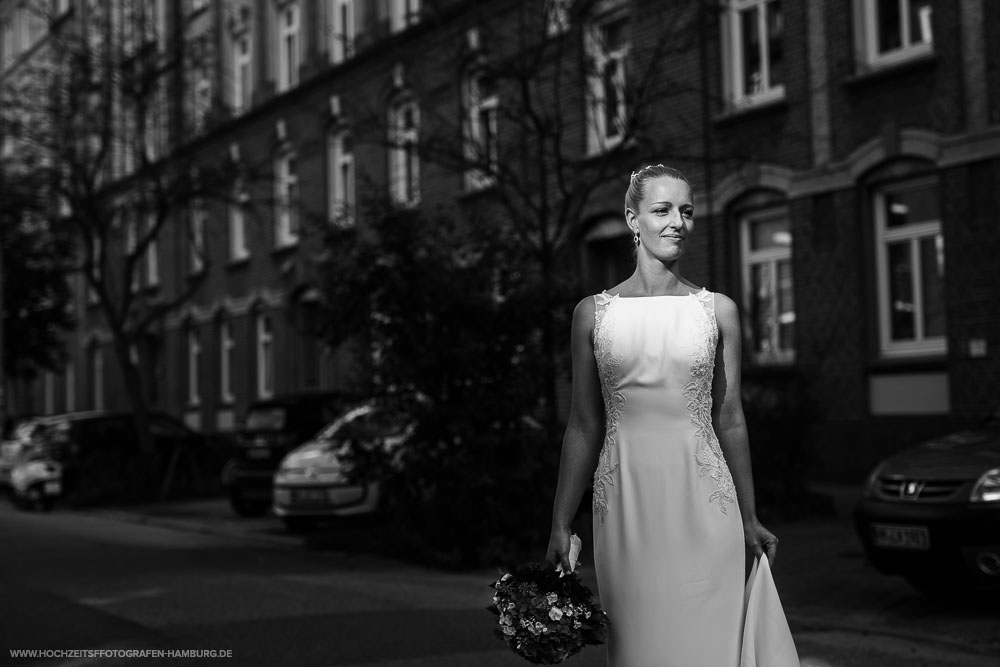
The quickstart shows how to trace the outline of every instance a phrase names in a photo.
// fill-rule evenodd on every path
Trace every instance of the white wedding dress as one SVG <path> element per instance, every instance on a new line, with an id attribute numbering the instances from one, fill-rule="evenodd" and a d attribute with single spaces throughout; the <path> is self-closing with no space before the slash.
<path id="1" fill-rule="evenodd" d="M 594 480 L 594 550 L 601 604 L 612 622 L 607 654 L 609 667 L 798 667 L 799 661 L 765 558 L 756 561 L 749 581 L 745 582 L 745 543 L 733 481 L 712 426 L 712 382 L 718 333 L 713 294 L 705 290 L 685 296 L 624 297 L 597 294 L 594 346 L 605 406 L 606 434 Z"/>

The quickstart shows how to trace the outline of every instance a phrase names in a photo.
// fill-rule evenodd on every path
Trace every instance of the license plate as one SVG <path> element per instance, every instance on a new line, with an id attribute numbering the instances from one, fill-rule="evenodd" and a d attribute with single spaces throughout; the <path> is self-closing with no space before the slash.
<path id="1" fill-rule="evenodd" d="M 247 454 L 248 458 L 253 459 L 266 459 L 270 457 L 270 451 L 265 447 L 261 447 L 257 448 L 251 448 L 247 450 Z"/>
<path id="2" fill-rule="evenodd" d="M 297 490 L 293 490 L 292 497 L 293 502 L 304 503 L 322 503 L 327 501 L 327 495 L 324 489 L 299 489 Z"/>
<path id="3" fill-rule="evenodd" d="M 58 481 L 51 481 L 45 483 L 44 488 L 44 492 L 47 494 L 56 495 L 61 493 L 61 483 Z"/>
<path id="4" fill-rule="evenodd" d="M 887 548 L 909 550 L 930 550 L 929 530 L 923 526 L 909 526 L 878 524 L 873 524 L 872 529 L 875 546 Z"/>

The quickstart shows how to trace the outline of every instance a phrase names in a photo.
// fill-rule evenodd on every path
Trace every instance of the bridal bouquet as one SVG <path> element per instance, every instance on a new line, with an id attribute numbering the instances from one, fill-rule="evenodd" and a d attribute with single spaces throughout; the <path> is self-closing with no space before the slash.
<path id="1" fill-rule="evenodd" d="M 499 617 L 494 634 L 505 642 L 517 655 L 534 664 L 556 664 L 579 652 L 586 645 L 600 645 L 607 640 L 608 617 L 593 600 L 592 592 L 584 585 L 576 573 L 564 574 L 550 564 L 529 563 L 512 569 L 491 585 L 496 591 L 488 609 Z"/>

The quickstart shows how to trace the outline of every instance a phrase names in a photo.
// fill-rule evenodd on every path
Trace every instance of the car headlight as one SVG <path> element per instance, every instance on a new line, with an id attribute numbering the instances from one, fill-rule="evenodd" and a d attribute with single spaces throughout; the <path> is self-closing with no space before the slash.
<path id="1" fill-rule="evenodd" d="M 882 462 L 875 466 L 875 467 L 867 478 L 863 488 L 863 498 L 870 498 L 874 497 L 880 475 L 886 463 Z"/>
<path id="2" fill-rule="evenodd" d="M 986 472 L 979 478 L 974 487 L 970 497 L 970 502 L 1000 502 L 1000 468 L 994 468 Z"/>

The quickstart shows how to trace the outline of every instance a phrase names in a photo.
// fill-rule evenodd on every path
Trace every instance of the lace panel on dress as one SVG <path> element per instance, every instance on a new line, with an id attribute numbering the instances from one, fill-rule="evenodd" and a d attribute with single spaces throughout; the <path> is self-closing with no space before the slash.
<path id="1" fill-rule="evenodd" d="M 704 289 L 693 295 L 701 305 L 697 322 L 698 334 L 694 343 L 688 346 L 688 352 L 691 356 L 691 381 L 685 387 L 683 392 L 698 441 L 695 454 L 700 476 L 709 475 L 717 484 L 717 489 L 710 494 L 709 503 L 717 501 L 722 512 L 727 514 L 727 503 L 734 503 L 736 499 L 735 486 L 712 424 L 712 390 L 716 349 L 719 335 L 715 314 L 714 294 Z"/>
<path id="2" fill-rule="evenodd" d="M 612 452 L 615 446 L 617 429 L 626 397 L 618 388 L 618 372 L 623 357 L 612 353 L 613 331 L 613 321 L 607 320 L 606 315 L 609 307 L 617 297 L 602 293 L 595 296 L 594 350 L 601 384 L 602 396 L 604 401 L 606 432 L 594 478 L 593 497 L 593 509 L 603 524 L 606 517 L 608 506 L 606 487 L 614 484 L 619 467 L 618 463 L 612 464 Z"/>

